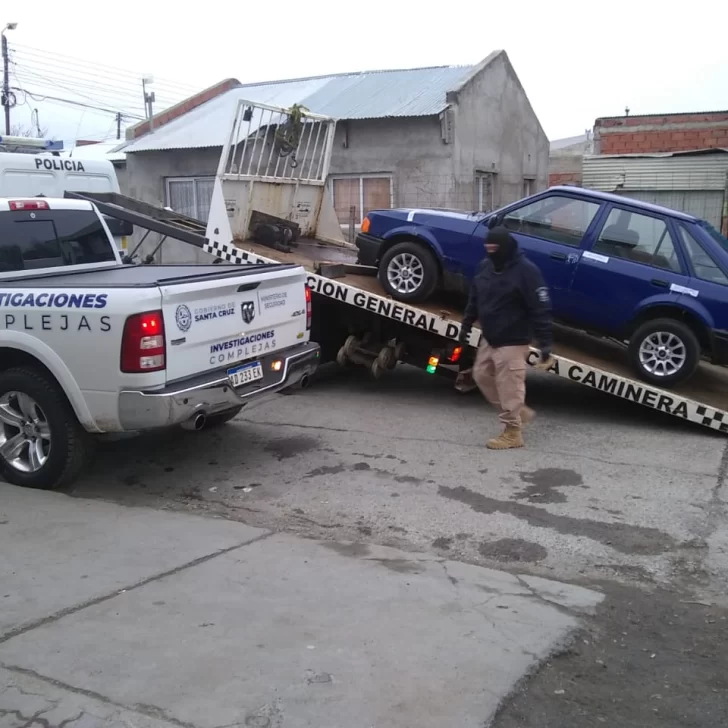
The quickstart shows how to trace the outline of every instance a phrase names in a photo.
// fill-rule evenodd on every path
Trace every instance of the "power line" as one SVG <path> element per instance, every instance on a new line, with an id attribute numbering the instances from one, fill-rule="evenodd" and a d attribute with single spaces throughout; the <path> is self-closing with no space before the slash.
<path id="1" fill-rule="evenodd" d="M 32 71 L 16 69 L 14 75 L 19 84 L 23 86 L 30 84 L 36 85 L 47 84 L 63 91 L 69 92 L 99 106 L 115 107 L 115 110 L 125 113 L 133 111 L 141 112 L 141 104 L 118 104 L 113 103 L 120 100 L 116 95 L 106 90 L 89 87 L 88 90 L 95 95 L 90 95 L 82 85 L 65 84 Z"/>
<path id="2" fill-rule="evenodd" d="M 144 74 L 140 72 L 134 72 L 120 68 L 88 61 L 70 56 L 47 51 L 29 46 L 13 44 L 12 51 L 22 53 L 35 63 L 53 63 L 53 59 L 57 59 L 55 63 L 62 63 L 65 67 L 76 66 L 80 72 L 98 76 L 100 72 L 102 78 L 107 79 L 112 74 L 129 84 L 138 88 L 141 79 Z M 155 77 L 155 87 L 168 88 L 188 96 L 200 91 L 199 87 L 162 78 Z"/>
<path id="3" fill-rule="evenodd" d="M 118 111 L 120 110 L 94 105 L 88 104 L 70 99 L 49 95 L 39 92 L 33 92 L 26 89 L 18 88 L 13 89 L 19 91 L 36 101 L 41 102 L 47 101 L 61 103 L 98 111 L 115 115 L 120 112 L 123 118 L 139 120 L 144 120 L 143 116 Z"/>
<path id="4" fill-rule="evenodd" d="M 132 84 L 124 78 L 120 80 L 103 76 L 85 71 L 81 72 L 76 69 L 70 69 L 71 73 L 66 70 L 62 76 L 64 83 L 108 94 L 110 91 L 128 98 L 138 99 L 141 95 L 141 79 L 136 83 Z M 31 62 L 13 53 L 14 59 L 12 65 L 26 73 L 34 73 L 40 76 L 58 76 L 58 66 L 47 62 Z M 156 91 L 166 98 L 181 100 L 198 91 L 182 91 L 169 88 L 155 82 L 154 86 Z"/>
<path id="5" fill-rule="evenodd" d="M 57 89 L 65 92 L 69 92 L 75 96 L 97 106 L 110 108 L 115 107 L 115 111 L 127 111 L 117 107 L 113 102 L 109 103 L 108 99 L 104 98 L 102 99 L 83 92 L 78 89 L 71 86 L 60 83 L 52 79 L 30 72 L 16 72 L 12 74 L 21 88 L 31 85 L 37 89 L 44 86 L 51 86 Z"/>
<path id="6" fill-rule="evenodd" d="M 15 92 L 26 93 L 32 100 L 53 104 L 70 106 L 115 115 L 114 123 L 122 119 L 135 122 L 143 120 L 147 117 L 142 102 L 142 75 L 108 65 L 94 63 L 62 54 L 44 51 L 33 47 L 14 44 L 11 50 L 11 65 L 13 76 L 17 84 Z M 198 92 L 199 88 L 155 78 L 154 87 L 160 106 L 169 107 Z M 45 87 L 59 89 L 64 95 L 48 94 Z M 20 105 L 29 105 L 26 97 Z"/>

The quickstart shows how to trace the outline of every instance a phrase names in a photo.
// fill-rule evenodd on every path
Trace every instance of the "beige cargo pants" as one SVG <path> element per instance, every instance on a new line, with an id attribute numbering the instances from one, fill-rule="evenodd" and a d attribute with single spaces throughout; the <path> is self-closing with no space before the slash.
<path id="1" fill-rule="evenodd" d="M 530 349 L 527 345 L 517 346 L 491 347 L 483 340 L 478 350 L 472 374 L 476 384 L 484 396 L 492 405 L 500 410 L 500 419 L 503 424 L 517 427 L 521 426 L 521 411 L 525 404 L 526 358 Z"/>

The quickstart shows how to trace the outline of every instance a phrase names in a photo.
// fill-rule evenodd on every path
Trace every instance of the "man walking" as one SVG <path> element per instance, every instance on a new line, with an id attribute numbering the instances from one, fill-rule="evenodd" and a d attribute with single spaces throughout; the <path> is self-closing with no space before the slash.
<path id="1" fill-rule="evenodd" d="M 465 342 L 477 317 L 481 326 L 483 338 L 479 347 L 473 369 L 473 379 L 484 396 L 493 406 L 500 409 L 500 419 L 505 427 L 503 434 L 485 443 L 491 450 L 523 447 L 522 425 L 527 424 L 534 418 L 536 412 L 525 406 L 526 359 L 531 341 L 535 338 L 541 352 L 541 360 L 544 364 L 551 358 L 552 328 L 550 295 L 539 269 L 524 257 L 518 249 L 517 240 L 503 227 L 495 227 L 487 233 L 485 240 L 487 257 L 480 265 L 472 284 L 459 338 L 460 342 Z"/>

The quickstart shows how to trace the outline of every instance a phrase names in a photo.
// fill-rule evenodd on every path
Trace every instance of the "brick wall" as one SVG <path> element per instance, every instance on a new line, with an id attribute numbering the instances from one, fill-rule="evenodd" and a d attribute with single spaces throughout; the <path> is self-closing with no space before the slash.
<path id="1" fill-rule="evenodd" d="M 618 154 L 667 152 L 714 148 L 728 148 L 728 111 L 720 112 L 650 116 L 637 116 L 596 119 L 594 127 L 596 153 L 605 155 Z"/>
<path id="2" fill-rule="evenodd" d="M 570 183 L 581 184 L 581 172 L 556 172 L 549 174 L 549 187 Z"/>

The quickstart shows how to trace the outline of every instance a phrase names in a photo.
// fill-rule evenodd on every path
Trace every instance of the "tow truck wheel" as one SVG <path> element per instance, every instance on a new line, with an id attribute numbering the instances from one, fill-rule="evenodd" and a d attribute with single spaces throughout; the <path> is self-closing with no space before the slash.
<path id="1" fill-rule="evenodd" d="M 629 356 L 632 367 L 641 379 L 658 386 L 669 387 L 685 381 L 694 374 L 700 360 L 700 345 L 694 332 L 682 322 L 672 319 L 656 319 L 648 321 L 638 328 L 629 341 Z"/>
<path id="2" fill-rule="evenodd" d="M 370 369 L 371 373 L 375 379 L 381 378 L 385 370 L 385 369 L 376 358 L 372 363 Z"/>
<path id="3" fill-rule="evenodd" d="M 76 479 L 87 462 L 92 450 L 93 441 L 78 421 L 72 408 L 58 384 L 42 369 L 29 366 L 9 369 L 0 373 L 0 468 L 5 479 L 14 485 L 49 489 L 60 488 Z"/>
<path id="4" fill-rule="evenodd" d="M 387 293 L 395 299 L 410 302 L 419 302 L 429 298 L 436 288 L 438 279 L 438 268 L 435 259 L 430 251 L 422 244 L 411 241 L 396 244 L 385 253 L 381 260 L 378 275 L 380 282 Z"/>
<path id="5" fill-rule="evenodd" d="M 351 358 L 356 352 L 359 347 L 360 343 L 356 336 L 350 334 L 347 338 L 342 349 L 346 358 Z"/>

